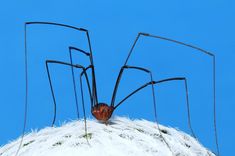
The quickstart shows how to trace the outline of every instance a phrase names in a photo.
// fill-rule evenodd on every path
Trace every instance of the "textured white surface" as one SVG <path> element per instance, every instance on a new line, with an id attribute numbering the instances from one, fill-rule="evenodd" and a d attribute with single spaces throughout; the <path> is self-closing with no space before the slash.
<path id="1" fill-rule="evenodd" d="M 182 132 L 175 129 L 162 126 L 159 128 L 163 130 L 162 134 L 172 150 L 171 152 L 160 136 L 156 124 L 145 120 L 132 120 L 125 118 L 117 117 L 111 120 L 113 121 L 108 125 L 103 124 L 93 120 L 88 120 L 88 133 L 90 133 L 89 144 L 84 136 L 84 121 L 76 121 L 68 123 L 60 127 L 54 128 L 49 127 L 36 132 L 32 132 L 24 137 L 24 141 L 20 151 L 19 156 L 173 156 L 203 156 L 214 155 L 205 148 L 196 140 L 190 136 Z M 0 156 L 14 156 L 19 144 L 19 139 L 0 148 Z"/>

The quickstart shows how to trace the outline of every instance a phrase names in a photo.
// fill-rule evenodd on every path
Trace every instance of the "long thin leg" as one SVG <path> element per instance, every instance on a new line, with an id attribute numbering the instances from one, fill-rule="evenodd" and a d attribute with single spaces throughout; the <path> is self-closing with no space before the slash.
<path id="1" fill-rule="evenodd" d="M 187 105 L 188 115 L 188 121 L 189 127 L 193 136 L 196 138 L 192 128 L 191 126 L 190 117 L 190 111 L 189 107 L 188 94 L 187 83 L 186 78 L 182 77 L 175 78 L 171 78 L 158 81 L 153 81 L 152 74 L 150 74 L 151 80 L 151 81 L 145 84 L 138 88 L 128 95 L 115 106 L 114 109 L 116 109 L 118 107 L 126 100 L 136 93 L 149 85 L 153 86 L 152 87 L 152 92 L 154 108 L 155 119 L 159 132 L 160 135 L 165 143 L 168 147 L 174 156 L 174 152 L 171 149 L 170 145 L 167 142 L 163 136 L 161 131 L 160 128 L 157 116 L 156 107 L 156 98 L 154 89 L 154 85 L 160 83 L 169 81 L 178 80 L 184 80 L 185 84 L 186 94 Z"/>
<path id="2" fill-rule="evenodd" d="M 73 82 L 73 86 L 75 98 L 76 109 L 77 113 L 77 118 L 79 118 L 79 114 L 78 103 L 77 99 L 78 99 L 77 97 L 76 84 L 74 73 L 74 68 L 75 67 L 71 66 L 72 76 Z M 72 54 L 72 50 L 75 50 L 81 52 L 81 53 L 87 55 L 85 56 L 89 56 L 90 54 L 78 48 L 73 47 L 69 47 L 69 52 L 70 60 L 70 64 L 73 64 Z"/>
<path id="3" fill-rule="evenodd" d="M 84 117 L 85 131 L 85 137 L 89 145 L 88 137 L 87 128 L 86 114 L 85 109 L 84 99 L 83 88 L 82 80 L 82 77 L 80 74 L 80 85 L 82 100 L 82 104 Z"/>
<path id="4" fill-rule="evenodd" d="M 199 47 L 189 44 L 183 42 L 168 38 L 163 37 L 150 34 L 146 33 L 138 33 L 138 34 L 129 52 L 126 60 L 124 64 L 124 67 L 127 64 L 130 57 L 133 52 L 134 48 L 140 37 L 140 36 L 145 37 L 149 37 L 166 41 L 170 42 L 184 46 L 197 50 L 199 52 L 206 54 L 208 56 L 212 57 L 213 75 L 213 79 L 212 77 L 213 83 L 213 89 L 212 87 L 213 93 L 213 102 L 214 126 L 214 131 L 216 147 L 217 152 L 217 156 L 219 156 L 220 155 L 219 144 L 217 131 L 216 118 L 216 61 L 215 56 L 214 54 L 203 49 Z"/>
<path id="5" fill-rule="evenodd" d="M 152 75 L 151 71 L 150 71 L 147 69 L 141 67 L 129 66 L 126 65 L 122 67 L 118 76 L 117 81 L 115 86 L 113 95 L 111 103 L 111 104 L 113 107 L 115 103 L 115 99 L 117 92 L 118 86 L 120 82 L 120 80 L 122 76 L 124 69 L 134 69 L 138 70 L 143 71 L 150 74 L 151 81 L 153 81 Z M 188 112 L 187 110 L 188 118 L 188 125 L 191 131 L 192 135 L 196 138 L 196 136 L 192 128 L 191 123 L 190 109 L 189 105 L 188 92 L 187 81 L 186 78 L 182 79 L 182 81 L 183 79 L 185 83 L 186 99 L 187 108 Z M 116 107 L 115 105 L 115 109 L 117 107 L 129 97 L 127 95 L 127 97 L 122 100 L 122 101 L 118 103 Z M 153 99 L 154 101 L 154 110 L 156 110 L 155 98 Z M 153 84 L 152 87 L 153 97 L 155 96 L 154 91 Z M 157 115 L 155 112 L 155 117 L 156 119 Z M 132 95 L 131 93 L 130 97 Z M 137 90 L 136 93 L 138 90 L 137 88 Z"/>
<path id="6" fill-rule="evenodd" d="M 69 47 L 69 50 L 75 50 L 80 52 L 90 57 L 90 63 L 94 66 L 93 56 L 92 51 L 90 39 L 88 30 L 87 30 L 83 28 L 79 28 L 72 26 L 58 23 L 48 22 L 26 22 L 25 25 L 25 43 L 26 43 L 27 39 L 26 37 L 27 37 L 26 31 L 27 25 L 50 25 L 63 27 L 71 29 L 78 31 L 85 32 L 86 34 L 89 47 L 89 53 L 77 48 L 73 47 Z M 92 90 L 93 98 L 94 96 L 96 102 L 98 102 L 97 91 L 96 86 L 95 71 L 93 68 L 92 73 Z M 25 49 L 26 67 L 26 71 L 27 69 L 27 45 L 25 44 Z M 73 77 L 74 89 L 75 87 L 74 72 L 73 74 Z M 29 94 L 26 94 L 26 98 L 28 95 Z M 27 84 L 26 87 L 27 88 L 28 88 Z M 75 107 L 79 108 L 77 106 Z M 77 96 L 76 94 L 75 97 Z M 27 102 L 27 97 L 26 100 Z M 77 101 L 76 104 L 77 105 Z M 26 76 L 27 78 L 27 75 Z M 77 111 L 78 113 L 78 110 Z"/>
<path id="7" fill-rule="evenodd" d="M 90 53 L 87 52 L 79 48 L 73 47 L 74 46 L 69 46 L 69 51 L 71 54 L 72 50 L 76 50 L 74 51 L 79 52 L 85 55 L 90 57 Z"/>
<path id="8" fill-rule="evenodd" d="M 47 60 L 46 63 L 47 74 L 48 76 L 50 87 L 53 99 L 54 105 L 54 114 L 52 123 L 52 127 L 54 125 L 56 118 L 56 107 L 57 109 L 56 105 L 56 101 L 54 92 L 51 80 L 49 69 L 48 65 L 52 63 L 56 64 L 60 64 L 70 66 L 77 68 L 79 68 L 85 70 L 85 68 L 83 66 L 79 65 L 75 65 L 68 63 L 59 61 L 51 60 Z M 86 82 L 89 83 L 89 81 Z"/>
<path id="9" fill-rule="evenodd" d="M 132 66 L 125 65 L 123 66 L 122 66 L 118 75 L 117 80 L 115 84 L 114 90 L 112 95 L 111 106 L 114 106 L 117 93 L 117 92 L 119 85 L 121 79 L 123 74 L 124 70 L 130 68 L 142 71 L 149 73 L 150 73 L 150 71 L 146 69 L 145 68 Z"/>
<path id="10" fill-rule="evenodd" d="M 80 85 L 82 100 L 82 104 L 84 117 L 85 131 L 85 137 L 87 141 L 88 145 L 89 143 L 88 138 L 87 125 L 86 114 L 84 100 L 84 94 L 83 89 L 82 76 L 85 74 L 86 81 L 89 81 L 88 78 L 86 71 L 91 68 L 93 68 L 93 66 L 91 65 L 89 66 L 82 71 L 80 75 Z M 90 87 L 90 85 L 91 84 L 87 83 L 90 96 L 90 100 L 91 104 L 93 101 L 93 97 L 90 95 L 92 95 Z M 92 104 L 91 107 L 92 109 Z"/>
<path id="11" fill-rule="evenodd" d="M 190 111 L 190 107 L 188 95 L 187 79 L 184 77 L 178 77 L 174 78 L 171 78 L 158 81 L 152 81 L 145 84 L 135 90 L 128 95 L 118 103 L 115 107 L 115 109 L 119 106 L 125 101 L 133 95 L 143 89 L 149 85 L 151 85 L 153 88 L 153 85 L 158 84 L 165 82 L 172 81 L 184 81 L 185 88 L 186 94 L 186 103 L 187 109 L 188 121 L 188 125 L 190 129 L 191 133 L 194 138 L 196 138 L 196 136 L 192 128 L 191 121 Z M 153 96 L 155 100 L 155 93 L 153 93 Z M 155 108 L 156 108 L 156 104 L 155 104 Z M 157 102 L 153 102 L 155 103 L 156 103 Z"/>
<path id="12" fill-rule="evenodd" d="M 96 81 L 95 70 L 94 66 L 93 55 L 91 45 L 90 39 L 88 31 L 86 31 L 86 35 L 87 35 L 88 42 L 90 53 L 90 60 L 92 67 L 93 65 L 92 72 L 92 86 L 94 101 L 94 105 L 99 103 L 98 101 L 97 88 Z"/>
<path id="13" fill-rule="evenodd" d="M 21 140 L 18 148 L 16 152 L 15 156 L 17 156 L 19 152 L 23 142 L 24 137 L 27 124 L 28 110 L 28 56 L 27 37 L 27 26 L 32 25 L 50 25 L 62 27 L 72 29 L 78 31 L 85 32 L 86 34 L 90 52 L 90 56 L 89 56 L 91 64 L 94 66 L 93 60 L 93 56 L 92 51 L 90 39 L 89 35 L 88 30 L 82 28 L 78 28 L 73 26 L 57 23 L 47 22 L 26 22 L 24 25 L 24 46 L 25 70 L 25 95 L 24 114 L 24 118 L 22 134 Z M 96 85 L 95 71 L 93 68 L 92 73 L 92 85 L 93 95 L 95 98 L 96 102 L 98 102 L 97 92 Z"/>
<path id="14" fill-rule="evenodd" d="M 90 95 L 90 99 L 92 105 L 91 106 L 91 111 L 94 105 L 93 106 L 94 101 L 93 103 L 94 99 L 93 101 L 94 98 L 91 96 L 92 94 L 90 89 L 90 85 L 91 84 L 87 83 Z M 80 75 L 81 78 L 84 74 L 85 72 L 85 76 L 88 69 L 90 69 L 95 68 L 91 65 L 89 66 L 86 68 L 84 68 L 86 69 L 82 71 Z M 89 81 L 88 77 L 86 75 L 86 81 Z"/>
<path id="15" fill-rule="evenodd" d="M 124 70 L 127 69 L 133 69 L 145 72 L 149 74 L 150 76 L 151 82 L 153 81 L 152 72 L 147 69 L 140 67 L 132 66 L 128 66 L 126 65 L 122 67 L 119 73 L 116 84 L 115 85 L 115 86 L 112 98 L 111 105 L 112 107 L 113 105 L 115 110 L 120 104 L 119 104 L 115 106 L 114 107 L 115 101 L 115 99 L 119 83 L 120 83 L 120 80 L 122 76 Z M 153 96 L 154 112 L 155 120 L 158 127 L 159 133 L 165 143 L 169 149 L 172 153 L 173 155 L 173 152 L 170 147 L 169 145 L 163 136 L 160 130 L 160 129 L 157 118 L 156 105 L 155 93 L 154 89 L 154 85 L 152 83 L 152 92 Z"/>
<path id="16" fill-rule="evenodd" d="M 15 154 L 15 156 L 17 156 L 20 151 L 21 147 L 22 146 L 25 133 L 27 124 L 28 112 L 28 60 L 27 55 L 28 57 L 27 42 L 27 32 L 26 23 L 24 26 L 24 53 L 25 71 L 25 95 L 24 112 L 24 117 L 23 126 L 21 138 L 18 149 L 17 150 Z"/>
<path id="17" fill-rule="evenodd" d="M 87 56 L 90 56 L 90 53 L 87 52 L 78 48 L 70 46 L 69 49 L 70 63 L 73 64 L 72 53 L 73 52 L 79 52 Z M 74 75 L 74 71 L 73 68 L 75 67 L 71 67 L 72 71 L 73 82 L 74 86 L 74 90 L 75 96 L 77 96 L 76 89 L 76 83 Z M 93 92 L 91 93 L 92 95 L 93 98 L 95 94 L 94 91 L 96 89 L 93 89 L 95 86 L 96 85 L 92 85 L 92 90 Z M 91 104 L 93 107 L 95 104 L 95 102 L 92 97 Z M 91 66 L 93 69 L 91 70 L 94 70 L 94 66 L 92 65 L 91 64 L 88 68 L 88 70 Z M 83 72 L 84 74 L 84 71 Z"/>
<path id="18" fill-rule="evenodd" d="M 85 68 L 80 75 L 80 85 L 82 100 L 82 106 L 84 117 L 85 134 L 85 138 L 86 138 L 88 145 L 89 143 L 88 138 L 87 125 L 86 114 L 84 100 L 83 88 L 82 77 L 85 72 L 85 77 L 87 82 L 89 82 L 88 76 L 87 76 L 86 72 L 92 65 L 88 66 L 90 67 Z M 69 49 L 70 59 L 70 63 L 73 64 L 72 55 L 73 50 L 75 50 L 82 53 L 83 54 L 87 55 L 85 56 L 90 56 L 90 53 L 88 53 L 78 48 L 74 47 L 71 47 L 70 45 Z M 76 86 L 74 72 L 73 68 L 75 67 L 71 66 L 72 72 L 73 81 L 74 91 L 76 99 L 77 99 Z M 94 104 L 93 103 L 93 99 L 92 95 L 93 95 L 95 94 L 91 93 L 90 85 L 91 84 L 87 83 L 90 96 L 91 108 Z M 77 112 L 78 110 L 78 105 L 76 102 Z M 94 89 L 92 89 L 93 91 L 94 93 Z"/>
<path id="19" fill-rule="evenodd" d="M 77 118 L 79 118 L 79 113 L 78 102 L 77 98 L 78 100 L 77 96 L 76 85 L 74 73 L 74 68 L 75 67 L 71 66 L 72 77 L 73 81 L 73 86 L 75 98 L 76 109 L 77 113 Z M 73 64 L 72 56 L 71 51 L 69 48 L 69 52 L 70 56 L 69 54 L 70 58 L 70 64 Z"/>

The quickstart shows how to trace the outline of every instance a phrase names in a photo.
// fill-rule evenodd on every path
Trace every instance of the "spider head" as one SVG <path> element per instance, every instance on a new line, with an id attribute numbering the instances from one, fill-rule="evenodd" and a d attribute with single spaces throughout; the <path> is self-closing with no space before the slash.
<path id="1" fill-rule="evenodd" d="M 110 118 L 111 117 L 114 110 L 114 107 L 112 106 L 110 106 L 104 103 L 100 103 L 96 105 L 92 108 L 92 115 L 98 120 L 102 122 L 107 122 Z"/>

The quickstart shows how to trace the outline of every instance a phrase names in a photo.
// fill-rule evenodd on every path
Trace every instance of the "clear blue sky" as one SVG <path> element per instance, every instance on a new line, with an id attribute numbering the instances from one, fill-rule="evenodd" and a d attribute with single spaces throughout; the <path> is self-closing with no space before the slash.
<path id="1" fill-rule="evenodd" d="M 231 155 L 233 147 L 234 133 L 234 90 L 235 86 L 234 79 L 235 71 L 231 69 L 235 64 L 235 55 L 233 51 L 235 50 L 234 27 L 235 4 L 232 0 L 189 1 L 140 1 L 80 1 L 76 0 L 58 1 L 54 0 L 37 2 L 28 0 L 16 1 L 9 0 L 5 2 L 0 2 L 0 54 L 1 76 L 0 101 L 1 105 L 0 114 L 0 146 L 16 138 L 21 134 L 23 123 L 25 85 L 24 76 L 24 23 L 30 21 L 45 21 L 61 23 L 85 28 L 89 30 L 93 49 L 97 78 L 99 101 L 110 103 L 113 87 L 120 68 L 123 64 L 138 32 L 144 32 L 162 36 L 193 44 L 205 49 L 215 54 L 217 62 L 217 119 L 219 140 L 221 155 Z M 202 144 L 213 150 L 216 150 L 213 135 L 212 76 L 212 58 L 196 52 L 191 49 L 170 43 L 148 38 L 141 38 L 132 57 L 130 58 L 129 65 L 136 65 L 148 68 L 153 72 L 155 80 L 179 76 L 188 77 L 189 97 L 191 107 L 192 123 L 195 132 Z M 45 59 L 54 59 L 68 62 L 68 46 L 73 45 L 87 50 L 87 45 L 84 34 L 56 27 L 44 26 L 32 26 L 28 28 L 29 64 L 29 118 L 26 130 L 39 129 L 50 125 L 52 119 L 53 105 L 46 74 Z M 184 86 L 182 82 L 170 82 L 155 87 L 157 98 L 157 110 L 160 123 L 178 128 L 188 133 L 186 108 Z M 62 66 L 51 66 L 56 95 L 58 102 L 58 113 L 57 124 L 76 119 L 70 69 Z M 153 109 L 150 88 L 146 89 L 132 97 L 116 111 L 114 115 L 121 115 L 133 118 L 141 118 L 153 120 Z M 148 81 L 148 76 L 140 72 L 129 71 L 124 74 L 118 93 L 117 101 L 119 101 L 133 89 Z M 76 55 L 74 58 L 78 64 L 88 65 L 87 59 Z M 86 100 L 87 115 L 91 117 L 89 100 Z M 76 71 L 77 76 L 80 71 Z"/>

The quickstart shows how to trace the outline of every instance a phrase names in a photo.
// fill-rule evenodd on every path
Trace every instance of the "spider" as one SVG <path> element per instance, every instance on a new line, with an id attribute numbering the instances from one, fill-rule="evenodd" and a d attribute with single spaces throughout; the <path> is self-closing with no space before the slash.
<path id="1" fill-rule="evenodd" d="M 190 44 L 167 38 L 146 33 L 139 32 L 129 52 L 125 61 L 124 65 L 121 67 L 114 86 L 112 97 L 110 103 L 100 103 L 97 94 L 97 88 L 95 70 L 95 66 L 93 60 L 93 56 L 91 44 L 88 30 L 82 28 L 78 28 L 73 26 L 57 23 L 47 22 L 26 22 L 24 27 L 25 39 L 25 71 L 26 81 L 25 114 L 24 125 L 22 139 L 21 143 L 22 145 L 23 137 L 25 132 L 27 116 L 28 96 L 28 57 L 27 42 L 27 27 L 31 25 L 49 25 L 67 28 L 82 32 L 86 34 L 87 39 L 89 47 L 89 51 L 85 51 L 76 47 L 68 47 L 69 51 L 70 62 L 64 62 L 56 60 L 45 60 L 46 67 L 50 88 L 52 95 L 54 106 L 54 114 L 52 122 L 52 126 L 54 125 L 56 118 L 56 100 L 52 84 L 49 67 L 50 64 L 58 64 L 67 66 L 71 67 L 75 100 L 76 104 L 76 110 L 79 115 L 78 104 L 76 88 L 76 83 L 74 75 L 74 69 L 81 69 L 80 78 L 81 99 L 82 103 L 84 116 L 85 126 L 85 133 L 87 136 L 87 131 L 86 116 L 84 100 L 83 89 L 83 84 L 82 79 L 84 75 L 88 89 L 91 108 L 91 113 L 97 120 L 102 122 L 107 123 L 116 109 L 121 105 L 128 99 L 138 92 L 145 88 L 149 86 L 151 87 L 152 93 L 155 120 L 158 126 L 156 107 L 156 104 L 154 88 L 155 85 L 171 81 L 183 81 L 185 88 L 186 102 L 188 121 L 188 125 L 191 131 L 192 135 L 196 138 L 196 136 L 192 129 L 191 122 L 189 102 L 188 93 L 187 81 L 186 77 L 175 77 L 154 81 L 152 72 L 148 69 L 141 67 L 128 65 L 128 61 L 131 56 L 136 45 L 138 40 L 142 37 L 148 37 L 158 39 L 177 44 L 191 48 L 196 50 L 209 56 L 213 58 L 213 92 L 214 100 L 213 98 L 214 106 L 214 124 L 215 140 L 217 147 L 217 153 L 219 156 L 219 150 L 216 125 L 215 104 L 215 55 L 200 48 Z M 116 104 L 116 97 L 119 85 L 122 78 L 123 72 L 129 70 L 137 70 L 149 75 L 149 81 L 144 84 L 129 94 L 119 102 Z M 80 54 L 88 57 L 90 65 L 87 68 L 82 65 L 73 63 L 72 52 L 76 52 Z M 91 84 L 90 84 L 87 72 L 89 70 L 91 70 Z M 18 149 L 17 153 L 20 151 Z"/>

